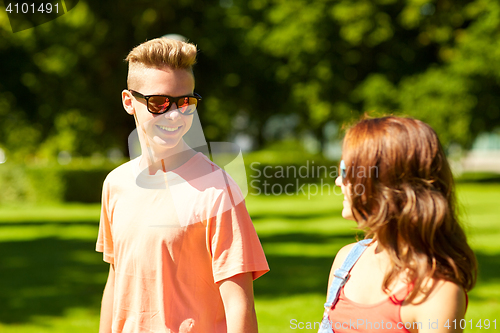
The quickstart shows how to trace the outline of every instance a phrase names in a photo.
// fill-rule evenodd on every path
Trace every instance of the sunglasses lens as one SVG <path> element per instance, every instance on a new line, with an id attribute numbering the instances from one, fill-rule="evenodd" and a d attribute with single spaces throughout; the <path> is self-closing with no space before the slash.
<path id="1" fill-rule="evenodd" d="M 346 166 L 344 160 L 342 160 L 340 164 L 341 173 L 342 181 L 344 182 L 347 175 L 346 168 Z"/>
<path id="2" fill-rule="evenodd" d="M 169 111 L 171 104 L 175 103 L 179 112 L 183 114 L 191 114 L 195 112 L 197 106 L 198 100 L 196 97 L 187 96 L 176 98 L 173 100 L 166 96 L 155 95 L 153 96 L 146 96 L 148 100 L 148 110 L 153 113 L 160 114 Z"/>
<path id="3" fill-rule="evenodd" d="M 162 96 L 151 96 L 149 99 L 148 104 L 149 110 L 154 113 L 161 113 L 166 111 L 169 107 L 171 103 L 170 99 L 166 97 Z"/>
<path id="4" fill-rule="evenodd" d="M 182 97 L 178 99 L 177 104 L 176 102 L 179 111 L 183 114 L 192 114 L 196 109 L 198 101 L 195 97 Z"/>

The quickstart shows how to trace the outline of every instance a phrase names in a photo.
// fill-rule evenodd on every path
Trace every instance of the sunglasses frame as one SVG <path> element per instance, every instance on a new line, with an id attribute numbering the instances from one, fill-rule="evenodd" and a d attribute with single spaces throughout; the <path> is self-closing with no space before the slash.
<path id="1" fill-rule="evenodd" d="M 166 95 L 144 95 L 134 90 L 132 90 L 128 89 L 134 97 L 138 97 L 144 99 L 146 102 L 147 109 L 150 113 L 155 114 L 163 114 L 169 111 L 171 106 L 175 103 L 177 107 L 179 107 L 177 103 L 178 103 L 179 99 L 188 97 L 191 98 L 196 98 L 198 102 L 202 100 L 202 96 L 194 92 L 193 95 L 189 95 L 174 97 Z M 164 111 L 160 112 L 154 112 L 150 110 L 150 108 L 149 99 L 152 97 L 163 97 L 168 98 L 171 102 L 167 108 Z M 184 115 L 190 115 L 194 113 L 194 109 L 192 112 L 180 113 Z M 197 104 L 196 106 L 195 110 L 197 108 Z"/>

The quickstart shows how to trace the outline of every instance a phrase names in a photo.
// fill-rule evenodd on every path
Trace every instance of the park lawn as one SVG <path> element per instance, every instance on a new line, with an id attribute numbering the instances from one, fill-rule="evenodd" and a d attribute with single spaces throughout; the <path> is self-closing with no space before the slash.
<path id="1" fill-rule="evenodd" d="M 94 251 L 98 225 L 99 205 L 66 204 L 68 205 L 0 207 L 0 332 L 35 333 L 97 332 L 100 301 L 108 269 L 100 254 Z M 255 281 L 256 308 L 261 333 L 308 331 L 312 332 L 318 329 L 299 329 L 299 324 L 319 322 L 322 314 L 322 305 L 325 300 L 327 278 L 335 254 L 343 246 L 353 241 L 355 236 L 354 222 L 341 219 L 342 197 L 332 193 L 328 195 L 294 196 L 247 196 L 247 206 L 263 244 L 271 269 L 269 273 Z M 469 294 L 470 300 L 467 316 L 467 332 L 482 332 L 485 328 L 469 328 L 484 319 L 495 320 L 500 327 L 500 184 L 459 184 L 458 192 L 467 233 L 480 263 L 480 272 L 477 287 Z"/>

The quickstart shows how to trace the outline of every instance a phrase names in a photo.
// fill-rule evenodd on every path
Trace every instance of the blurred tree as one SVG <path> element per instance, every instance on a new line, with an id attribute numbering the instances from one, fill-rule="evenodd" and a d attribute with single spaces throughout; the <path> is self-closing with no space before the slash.
<path id="1" fill-rule="evenodd" d="M 455 142 L 468 146 L 479 132 L 500 126 L 500 3 L 496 0 L 223 0 L 212 2 L 186 0 L 161 2 L 124 0 L 119 2 L 80 1 L 71 11 L 59 18 L 30 30 L 12 33 L 7 16 L 0 13 L 0 143 L 11 156 L 54 157 L 61 151 L 82 155 L 89 155 L 116 147 L 126 150 L 127 137 L 135 123 L 122 109 L 119 92 L 126 87 L 126 65 L 122 60 L 131 48 L 145 40 L 171 33 L 181 34 L 199 46 L 200 52 L 195 72 L 198 91 L 204 98 L 199 112 L 208 141 L 222 141 L 241 133 L 253 136 L 259 148 L 274 137 L 266 137 L 264 129 L 281 118 L 299 120 L 282 124 L 290 127 L 285 133 L 312 133 L 323 147 L 328 138 L 324 131 L 325 124 L 340 123 L 354 119 L 367 110 L 407 114 L 428 122 L 440 133 L 445 145 Z"/>
<path id="2" fill-rule="evenodd" d="M 256 54 L 247 49 L 245 57 L 240 57 L 240 32 L 227 27 L 225 7 L 217 3 L 207 4 L 200 1 L 183 0 L 175 2 L 143 2 L 123 1 L 119 3 L 103 3 L 82 1 L 70 12 L 55 20 L 32 29 L 12 34 L 6 14 L 0 17 L 0 59 L 2 66 L 0 89 L 0 143 L 7 148 L 11 157 L 55 157 L 61 150 L 73 154 L 88 155 L 117 146 L 126 151 L 127 137 L 134 127 L 134 122 L 122 109 L 119 92 L 126 87 L 126 65 L 122 60 L 133 47 L 146 40 L 172 33 L 181 34 L 200 47 L 199 63 L 195 68 L 198 91 L 205 97 L 200 112 L 208 140 L 225 140 L 233 131 L 233 117 L 253 113 L 252 124 L 243 124 L 246 129 L 253 128 L 252 135 L 257 136 L 269 115 L 270 99 L 280 98 L 271 75 L 260 74 L 259 66 L 264 65 L 270 71 L 272 64 L 266 64 L 267 56 L 253 65 Z"/>
<path id="3" fill-rule="evenodd" d="M 109 60 L 103 51 L 108 43 L 106 22 L 98 21 L 94 14 L 85 2 L 81 2 L 72 11 L 55 20 L 32 29 L 13 34 L 9 29 L 7 17 L 1 16 L 1 35 L 0 60 L 2 64 L 2 77 L 0 85 L 0 112 L 2 117 L 0 139 L 13 155 L 23 159 L 30 156 L 47 157 L 57 156 L 59 151 L 87 155 L 121 142 L 125 138 L 119 126 L 110 126 L 113 118 L 120 122 L 120 117 L 113 117 L 110 111 L 120 106 L 116 88 L 122 80 L 118 75 L 113 75 L 113 67 L 119 70 L 119 62 L 114 60 L 114 66 L 108 66 Z M 112 131 L 112 127 L 118 128 Z"/>
<path id="4" fill-rule="evenodd" d="M 241 27 L 245 47 L 252 45 L 279 62 L 274 71 L 275 81 L 286 86 L 290 94 L 285 103 L 276 107 L 276 111 L 298 113 L 302 119 L 302 129 L 311 128 L 323 145 L 324 141 L 322 127 L 331 119 L 338 123 L 357 117 L 363 112 L 372 110 L 413 116 L 429 123 L 438 131 L 445 145 L 456 142 L 468 147 L 479 131 L 490 130 L 500 124 L 499 101 L 499 41 L 500 25 L 498 0 L 459 1 L 443 0 L 320 0 L 312 2 L 304 0 L 283 1 L 277 0 L 250 0 L 247 6 L 243 2 L 235 2 L 230 14 L 233 22 L 257 22 L 253 25 Z"/>

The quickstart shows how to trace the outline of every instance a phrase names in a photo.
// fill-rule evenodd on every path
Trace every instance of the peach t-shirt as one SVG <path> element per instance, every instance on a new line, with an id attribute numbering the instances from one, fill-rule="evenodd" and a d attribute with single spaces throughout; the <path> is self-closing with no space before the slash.
<path id="1" fill-rule="evenodd" d="M 126 163 L 112 171 L 104 181 L 101 217 L 96 250 L 103 253 L 104 261 L 114 265 L 115 271 L 112 331 L 121 333 L 170 332 L 178 333 L 182 324 L 195 323 L 190 332 L 226 332 L 225 313 L 217 282 L 244 272 L 253 272 L 254 280 L 269 270 L 263 250 L 245 206 L 241 192 L 233 180 L 201 153 L 197 154 L 179 168 L 165 174 L 160 171 L 154 175 L 139 171 L 139 158 Z"/>

